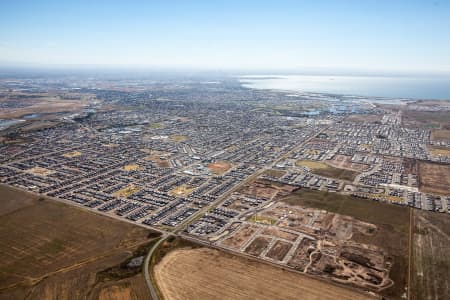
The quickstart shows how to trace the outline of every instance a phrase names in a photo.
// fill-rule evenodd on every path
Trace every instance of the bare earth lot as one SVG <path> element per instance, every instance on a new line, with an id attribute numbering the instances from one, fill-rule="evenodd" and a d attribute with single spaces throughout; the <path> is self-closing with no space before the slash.
<path id="1" fill-rule="evenodd" d="M 255 226 L 244 225 L 242 229 L 232 236 L 224 240 L 222 244 L 225 246 L 233 248 L 238 249 L 243 246 L 250 236 L 251 236 L 257 231 L 257 227 Z"/>
<path id="2" fill-rule="evenodd" d="M 232 166 L 230 163 L 222 161 L 218 161 L 218 162 L 208 164 L 208 168 L 215 174 L 222 174 L 229 170 Z"/>
<path id="3" fill-rule="evenodd" d="M 432 130 L 432 132 L 431 139 L 437 141 L 450 141 L 450 130 L 436 129 L 434 130 Z"/>
<path id="4" fill-rule="evenodd" d="M 301 275 L 279 269 L 271 266 L 221 252 L 217 250 L 204 248 L 196 249 L 181 249 L 170 252 L 155 266 L 155 279 L 165 299 L 169 300 L 182 299 L 212 300 L 217 299 L 259 299 L 264 300 L 283 299 L 322 300 L 333 299 L 371 299 L 362 293 L 341 287 L 324 283 Z"/>
<path id="5" fill-rule="evenodd" d="M 418 165 L 419 165 L 420 190 L 424 192 L 436 193 L 445 194 L 449 195 L 450 177 L 450 165 L 447 165 L 420 161 Z"/>
<path id="6" fill-rule="evenodd" d="M 389 273 L 389 277 L 393 280 L 394 285 L 381 291 L 380 294 L 390 299 L 400 299 L 405 293 L 405 288 L 407 284 L 408 254 L 408 233 L 409 223 L 408 210 L 403 207 L 370 201 L 345 195 L 315 191 L 303 190 L 299 190 L 281 199 L 283 201 L 291 205 L 298 205 L 326 210 L 332 212 L 353 217 L 364 222 L 368 222 L 376 225 L 377 229 L 373 234 L 369 235 L 357 233 L 352 236 L 352 240 L 357 243 L 370 244 L 378 247 L 387 253 L 387 260 L 391 262 L 392 266 Z"/>
<path id="7" fill-rule="evenodd" d="M 140 268 L 134 270 L 126 269 L 121 270 L 116 277 L 112 276 L 99 278 L 98 274 L 129 259 L 138 248 L 154 241 L 155 234 L 146 229 L 95 214 L 49 199 L 42 198 L 4 186 L 0 186 L 0 299 L 65 299 L 97 299 L 97 295 L 103 295 L 102 299 L 115 299 L 108 296 L 116 290 L 119 294 L 128 289 L 132 299 L 141 299 L 147 297 L 148 289 L 142 282 Z"/>

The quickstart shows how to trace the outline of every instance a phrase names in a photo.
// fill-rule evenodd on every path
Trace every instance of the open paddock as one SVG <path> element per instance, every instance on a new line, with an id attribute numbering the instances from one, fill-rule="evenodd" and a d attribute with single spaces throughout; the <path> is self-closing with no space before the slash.
<path id="1" fill-rule="evenodd" d="M 446 215 L 420 210 L 414 210 L 413 247 L 412 290 L 412 299 L 446 299 L 450 294 L 450 287 L 448 279 L 450 278 L 450 261 L 449 257 L 450 245 L 450 218 Z"/>
<path id="2" fill-rule="evenodd" d="M 419 175 L 419 179 L 420 183 L 419 188 L 422 192 L 426 192 L 444 194 L 450 195 L 449 191 L 450 181 L 450 165 L 446 164 L 442 164 L 420 161 L 418 165 Z"/>
<path id="3" fill-rule="evenodd" d="M 147 229 L 106 217 L 91 213 L 85 210 L 46 198 L 5 186 L 0 185 L 0 255 L 0 299 L 23 299 L 27 294 L 29 299 L 86 299 L 91 288 L 97 286 L 96 273 L 127 260 L 138 248 L 151 242 L 158 235 Z"/>
<path id="4" fill-rule="evenodd" d="M 349 181 L 353 181 L 359 173 L 355 171 L 348 169 L 338 168 L 324 162 L 316 161 L 304 160 L 300 160 L 296 162 L 297 167 L 298 166 L 306 167 L 310 169 L 312 173 L 322 176 L 332 178 L 345 180 Z"/>
<path id="5" fill-rule="evenodd" d="M 433 131 L 432 129 L 431 140 L 436 141 L 440 141 L 449 142 L 450 140 L 450 130 L 440 129 L 434 129 Z"/>
<path id="6" fill-rule="evenodd" d="M 174 300 L 195 299 L 199 300 L 240 299 L 250 299 L 271 300 L 275 299 L 296 300 L 300 298 L 304 300 L 367 299 L 372 299 L 368 294 L 325 283 L 314 279 L 245 258 L 228 254 L 217 250 L 204 248 L 196 249 L 180 249 L 168 253 L 155 267 L 155 280 L 165 300 Z"/>

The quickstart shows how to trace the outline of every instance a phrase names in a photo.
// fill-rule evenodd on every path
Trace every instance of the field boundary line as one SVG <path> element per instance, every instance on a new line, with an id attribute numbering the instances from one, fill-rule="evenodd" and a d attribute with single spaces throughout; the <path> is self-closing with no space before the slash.
<path id="1" fill-rule="evenodd" d="M 413 261 L 412 263 L 413 255 L 413 244 L 412 246 L 413 238 L 413 208 L 409 208 L 409 234 L 408 255 L 408 280 L 407 299 L 411 300 L 412 279 L 412 275 Z"/>

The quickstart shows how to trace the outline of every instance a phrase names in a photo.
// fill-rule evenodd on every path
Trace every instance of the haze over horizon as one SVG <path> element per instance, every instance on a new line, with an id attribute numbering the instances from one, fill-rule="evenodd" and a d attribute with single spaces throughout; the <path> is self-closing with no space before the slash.
<path id="1" fill-rule="evenodd" d="M 80 2 L 41 1 L 9 1 L 0 3 L 0 66 L 45 67 L 67 66 L 80 68 L 87 66 L 147 68 L 187 68 L 217 70 L 253 70 L 257 71 L 284 70 L 288 71 L 305 70 L 334 70 L 420 72 L 450 73 L 450 2 L 444 1 L 307 1 L 244 1 L 223 1 L 219 3 L 207 1 L 129 1 L 119 4 L 108 1 Z"/>

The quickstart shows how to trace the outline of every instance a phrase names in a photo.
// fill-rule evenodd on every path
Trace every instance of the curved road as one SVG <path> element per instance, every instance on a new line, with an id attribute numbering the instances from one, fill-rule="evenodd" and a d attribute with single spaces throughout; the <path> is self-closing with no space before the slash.
<path id="1" fill-rule="evenodd" d="M 150 258 L 151 258 L 153 253 L 158 247 L 169 235 L 167 234 L 163 234 L 158 242 L 151 248 L 146 257 L 144 263 L 144 273 L 146 281 L 150 291 L 151 297 L 152 300 L 159 300 L 158 293 L 157 293 L 155 288 L 152 283 L 150 276 L 149 269 Z"/>

